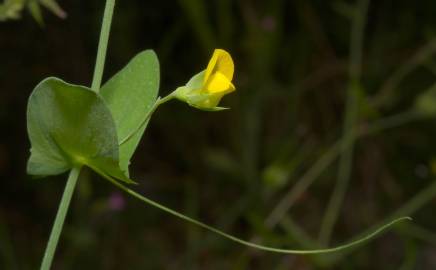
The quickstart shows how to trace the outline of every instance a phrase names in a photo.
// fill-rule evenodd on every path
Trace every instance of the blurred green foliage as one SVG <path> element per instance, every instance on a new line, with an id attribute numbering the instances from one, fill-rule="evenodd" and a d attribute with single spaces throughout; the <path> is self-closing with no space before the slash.
<path id="1" fill-rule="evenodd" d="M 349 142 L 341 141 L 347 90 L 349 85 L 350 36 L 357 5 L 355 1 L 216 0 L 142 1 L 117 1 L 105 74 L 108 79 L 139 51 L 148 48 L 156 49 L 162 69 L 162 95 L 166 94 L 204 67 L 213 49 L 220 47 L 231 52 L 236 64 L 235 84 L 237 93 L 225 98 L 223 105 L 232 109 L 218 114 L 199 112 L 176 102 L 164 106 L 156 113 L 134 158 L 131 174 L 140 181 L 138 191 L 181 211 L 245 238 L 276 246 L 313 248 L 319 246 L 318 237 L 325 209 L 336 183 L 339 156 Z M 363 34 L 361 70 L 357 99 L 356 135 L 350 180 L 330 244 L 337 244 L 387 218 L 401 214 L 411 215 L 414 219 L 413 225 L 406 225 L 352 252 L 326 256 L 286 256 L 254 251 L 234 244 L 121 195 L 87 170 L 81 179 L 69 215 L 53 269 L 234 269 L 435 269 L 436 238 L 434 208 L 436 191 L 434 163 L 435 155 L 434 99 L 436 39 L 436 1 L 415 1 L 370 1 Z M 54 74 L 78 84 L 90 84 L 103 5 L 102 1 L 64 1 L 58 3 L 70 14 L 65 21 L 47 14 L 43 29 L 23 12 L 21 20 L 0 23 L 0 126 L 5 127 L 0 134 L 0 269 L 33 269 L 38 266 L 65 181 L 65 176 L 51 178 L 45 181 L 34 180 L 25 175 L 25 163 L 29 153 L 25 127 L 25 111 L 27 99 L 32 89 L 41 78 Z M 286 215 L 274 222 L 271 216 L 280 204 Z"/>
<path id="2" fill-rule="evenodd" d="M 15 20 L 21 18 L 21 14 L 24 8 L 27 8 L 35 20 L 41 25 L 43 25 L 43 18 L 40 6 L 43 6 L 49 10 L 60 18 L 66 18 L 66 14 L 58 4 L 55 0 L 4 0 L 2 4 L 0 4 L 0 21 Z"/>

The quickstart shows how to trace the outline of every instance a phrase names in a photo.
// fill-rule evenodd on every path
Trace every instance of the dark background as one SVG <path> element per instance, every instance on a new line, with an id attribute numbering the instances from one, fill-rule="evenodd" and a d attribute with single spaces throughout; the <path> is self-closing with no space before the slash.
<path id="1" fill-rule="evenodd" d="M 319 162 L 342 136 L 347 91 L 355 90 L 350 82 L 350 47 L 355 1 L 285 0 L 256 1 L 239 0 L 118 1 L 115 11 L 105 70 L 105 81 L 139 52 L 150 47 L 156 51 L 161 65 L 161 95 L 168 93 L 205 68 L 214 48 L 224 48 L 232 54 L 236 67 L 234 83 L 238 91 L 224 98 L 222 105 L 232 109 L 222 112 L 203 112 L 176 101 L 164 105 L 154 115 L 131 165 L 132 176 L 141 184 L 134 189 L 162 203 L 238 236 L 278 247 L 315 248 L 323 217 L 338 176 L 338 158 L 320 170 L 315 182 L 300 195 L 286 217 L 276 227 L 266 226 L 264 222 L 286 193 L 319 167 Z M 417 98 L 433 86 L 436 75 L 436 1 L 382 1 L 370 2 L 363 37 L 361 75 L 354 85 L 358 85 L 358 115 L 355 126 L 364 131 L 374 123 L 381 123 L 382 129 L 356 140 L 349 186 L 329 246 L 340 244 L 376 225 L 398 216 L 411 215 L 415 221 L 394 228 L 382 236 L 350 252 L 319 256 L 288 256 L 252 250 L 161 212 L 121 193 L 111 184 L 88 170 L 83 173 L 76 190 L 56 254 L 53 269 L 424 269 L 436 269 L 436 218 L 435 214 L 436 132 L 433 116 L 408 118 Z M 0 269 L 38 269 L 67 175 L 35 180 L 26 175 L 25 167 L 29 152 L 25 115 L 27 98 L 35 85 L 45 77 L 54 75 L 72 83 L 90 85 L 93 71 L 104 1 L 58 1 L 69 16 L 63 20 L 44 10 L 45 27 L 40 27 L 25 10 L 20 20 L 0 22 Z M 425 98 L 431 109 L 436 102 L 430 98 Z"/>

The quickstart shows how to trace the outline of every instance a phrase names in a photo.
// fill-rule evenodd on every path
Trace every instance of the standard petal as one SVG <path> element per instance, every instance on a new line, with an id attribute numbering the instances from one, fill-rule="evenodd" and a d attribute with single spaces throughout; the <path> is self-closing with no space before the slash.
<path id="1" fill-rule="evenodd" d="M 216 66 L 215 70 L 225 75 L 229 81 L 232 81 L 234 72 L 234 64 L 231 56 L 227 51 L 220 49 L 216 49 L 218 50 L 215 50 L 218 57 Z"/>
<path id="2" fill-rule="evenodd" d="M 209 79 L 210 76 L 214 71 L 217 63 L 218 57 L 217 49 L 216 49 L 213 54 L 209 62 L 205 71 L 205 74 L 203 80 L 203 84 L 206 84 Z"/>
<path id="3" fill-rule="evenodd" d="M 208 64 L 205 74 L 204 79 L 204 83 L 206 84 L 212 74 L 216 72 L 221 72 L 230 82 L 233 78 L 234 68 L 234 64 L 231 56 L 227 51 L 220 49 L 215 49 L 211 59 Z"/>

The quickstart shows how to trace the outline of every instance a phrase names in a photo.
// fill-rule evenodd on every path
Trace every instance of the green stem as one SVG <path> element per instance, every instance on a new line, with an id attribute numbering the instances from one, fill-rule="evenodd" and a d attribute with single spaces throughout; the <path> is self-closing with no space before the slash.
<path id="1" fill-rule="evenodd" d="M 42 264 L 40 270 L 49 270 L 51 266 L 59 238 L 69 206 L 76 183 L 82 167 L 76 167 L 71 170 L 61 201 L 47 245 Z M 105 60 L 113 11 L 115 4 L 115 0 L 107 0 L 106 3 L 103 18 L 97 55 L 93 78 L 91 87 L 94 91 L 98 92 L 100 88 L 101 84 Z"/>
<path id="2" fill-rule="evenodd" d="M 375 108 L 379 108 L 384 105 L 392 104 L 396 97 L 395 90 L 401 83 L 405 78 L 418 68 L 425 64 L 429 59 L 431 59 L 436 52 L 436 38 L 432 38 L 432 39 L 416 51 L 416 53 L 395 71 L 383 84 L 381 88 L 373 98 L 371 103 Z"/>
<path id="3" fill-rule="evenodd" d="M 393 115 L 377 120 L 370 124 L 367 129 L 363 129 L 359 131 L 359 136 L 372 134 L 377 133 L 384 130 L 403 125 L 410 122 L 421 119 L 425 118 L 421 113 L 417 111 L 412 109 L 404 112 Z"/>
<path id="4" fill-rule="evenodd" d="M 40 270 L 46 270 L 50 269 L 54 255 L 60 235 L 69 206 L 74 189 L 81 169 L 80 167 L 76 167 L 71 170 L 65 188 L 59 207 L 55 220 L 46 249 L 43 260 L 41 266 Z"/>
<path id="5" fill-rule="evenodd" d="M 103 73 L 104 68 L 107 49 L 108 42 L 113 13 L 114 8 L 115 4 L 115 0 L 107 0 L 106 3 L 103 18 L 102 25 L 98 47 L 96 62 L 94 72 L 91 89 L 97 92 L 99 92 L 101 84 Z"/>
<path id="6" fill-rule="evenodd" d="M 356 130 L 355 126 L 358 115 L 358 99 L 360 88 L 361 64 L 364 31 L 366 20 L 366 15 L 368 8 L 369 0 L 361 0 L 354 19 L 350 42 L 351 56 L 349 71 L 350 75 L 350 80 L 347 99 L 343 135 L 343 148 L 346 148 L 341 154 L 339 164 L 338 179 L 328 205 L 323 219 L 319 238 L 321 243 L 328 244 L 334 227 L 336 223 L 346 191 L 348 187 L 352 169 L 352 164 L 354 148 L 354 142 Z M 351 145 L 347 146 L 348 142 Z"/>
<path id="7" fill-rule="evenodd" d="M 158 98 L 153 106 L 150 111 L 149 111 L 141 122 L 136 129 L 135 129 L 124 138 L 120 141 L 119 145 L 122 145 L 129 141 L 147 122 L 151 116 L 157 109 L 160 105 L 174 98 L 175 98 L 174 93 L 173 91 L 172 93 L 168 95 L 163 98 Z"/>
<path id="8" fill-rule="evenodd" d="M 409 217 L 402 217 L 391 221 L 376 229 L 370 233 L 355 241 L 339 246 L 331 248 L 307 250 L 289 249 L 276 248 L 257 244 L 247 241 L 226 233 L 218 229 L 187 216 L 167 207 L 144 196 L 130 189 L 108 175 L 97 169 L 98 173 L 113 184 L 128 194 L 138 199 L 143 202 L 159 209 L 167 213 L 215 233 L 223 237 L 240 244 L 243 245 L 260 250 L 277 253 L 292 254 L 317 254 L 337 252 L 359 245 L 373 238 L 397 223 L 402 221 L 411 220 Z"/>
<path id="9" fill-rule="evenodd" d="M 344 124 L 343 138 L 340 146 L 341 150 L 339 159 L 338 178 L 323 218 L 319 238 L 320 242 L 324 244 L 328 244 L 334 227 L 336 223 L 344 198 L 347 189 L 349 184 L 351 174 L 355 140 L 355 135 L 356 131 L 355 124 L 357 116 L 357 90 L 352 86 L 350 90 L 349 89 L 350 94 L 347 102 L 346 117 Z"/>

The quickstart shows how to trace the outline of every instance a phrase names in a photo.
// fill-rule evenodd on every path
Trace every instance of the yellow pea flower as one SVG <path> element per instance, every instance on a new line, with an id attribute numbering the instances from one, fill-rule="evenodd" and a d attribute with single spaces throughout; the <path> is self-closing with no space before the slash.
<path id="1" fill-rule="evenodd" d="M 192 77 L 186 85 L 176 89 L 174 93 L 174 97 L 189 104 L 194 107 L 204 110 L 213 110 L 213 111 L 225 109 L 217 106 L 223 96 L 236 90 L 235 87 L 231 82 L 233 77 L 234 69 L 234 64 L 230 54 L 224 50 L 220 49 L 215 49 L 206 69 Z"/>

